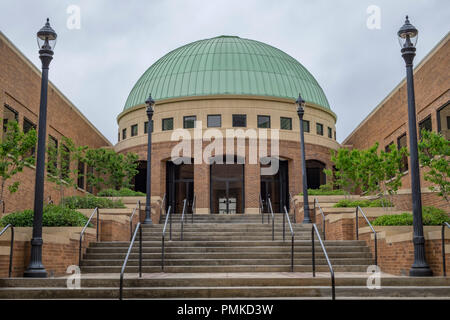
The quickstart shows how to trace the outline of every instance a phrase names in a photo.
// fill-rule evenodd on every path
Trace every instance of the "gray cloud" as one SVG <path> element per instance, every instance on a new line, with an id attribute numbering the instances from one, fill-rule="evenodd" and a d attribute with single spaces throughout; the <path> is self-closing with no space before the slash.
<path id="1" fill-rule="evenodd" d="M 128 94 L 136 81 L 148 67 L 167 52 L 192 41 L 227 34 L 258 40 L 279 48 L 297 59 L 315 76 L 327 95 L 333 111 L 338 115 L 337 130 L 338 141 L 342 141 L 401 80 L 404 76 L 404 67 L 395 33 L 403 23 L 405 14 L 410 14 L 411 22 L 420 30 L 416 61 L 417 64 L 450 29 L 450 2 L 444 0 L 388 1 L 310 1 L 288 0 L 282 1 L 246 0 L 132 1 L 33 1 L 24 1 L 1 1 L 0 6 L 0 30 L 35 64 L 39 67 L 35 34 L 48 16 L 59 37 L 50 71 L 50 79 L 114 144 L 117 140 L 116 116 L 121 112 Z M 66 10 L 71 3 L 81 7 L 81 30 L 69 30 L 66 26 L 67 15 Z M 366 28 L 367 7 L 372 4 L 381 7 L 381 30 L 370 30 Z"/>

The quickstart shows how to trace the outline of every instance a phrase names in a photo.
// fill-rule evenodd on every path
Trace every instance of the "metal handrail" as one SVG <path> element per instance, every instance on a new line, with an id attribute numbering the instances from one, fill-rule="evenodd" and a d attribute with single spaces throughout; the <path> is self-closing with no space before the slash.
<path id="1" fill-rule="evenodd" d="M 443 262 L 443 275 L 446 276 L 446 269 L 445 244 L 445 227 L 446 227 L 450 228 L 450 224 L 446 222 L 444 222 L 442 226 L 441 237 L 442 254 Z"/>
<path id="2" fill-rule="evenodd" d="M 85 231 L 93 217 L 95 213 L 97 214 L 96 229 L 96 241 L 98 241 L 99 232 L 99 211 L 97 206 L 93 211 L 85 225 L 82 230 L 80 234 L 79 245 L 79 266 L 81 265 L 82 247 L 82 241 Z"/>
<path id="3" fill-rule="evenodd" d="M 289 192 L 289 199 L 291 204 L 290 208 L 291 207 L 293 211 L 293 222 L 296 223 L 296 218 L 295 207 L 295 203 L 293 198 L 291 194 L 291 192 Z"/>
<path id="4" fill-rule="evenodd" d="M 11 232 L 10 247 L 9 267 L 9 274 L 8 272 L 10 279 L 12 276 L 12 265 L 13 261 L 14 243 L 14 226 L 11 224 L 7 224 L 0 232 L 0 236 L 9 228 L 11 228 Z"/>
<path id="5" fill-rule="evenodd" d="M 332 299 L 333 300 L 335 300 L 335 280 L 334 271 L 331 262 L 329 258 L 323 242 L 320 236 L 320 234 L 315 223 L 314 222 L 311 229 L 312 251 L 312 259 L 313 277 L 315 277 L 315 242 L 315 232 L 317 235 L 318 239 L 321 246 L 326 260 L 331 274 Z"/>
<path id="6" fill-rule="evenodd" d="M 259 213 L 261 214 L 262 224 L 264 223 L 264 206 L 262 200 L 261 194 L 259 194 Z"/>
<path id="7" fill-rule="evenodd" d="M 133 218 L 137 210 L 138 211 L 140 216 L 140 211 L 141 205 L 140 200 L 138 200 L 135 208 L 134 208 L 130 217 L 130 241 L 133 235 Z"/>
<path id="8" fill-rule="evenodd" d="M 191 222 L 194 223 L 194 214 L 196 203 L 196 195 L 195 192 L 193 196 L 192 211 L 192 215 Z"/>
<path id="9" fill-rule="evenodd" d="M 272 241 L 274 241 L 274 222 L 275 218 L 274 216 L 271 200 L 269 196 L 268 201 L 269 207 L 272 218 Z"/>
<path id="10" fill-rule="evenodd" d="M 135 229 L 134 234 L 130 242 L 130 245 L 123 263 L 120 275 L 119 299 L 122 300 L 123 298 L 123 280 L 124 274 L 129 257 L 134 244 L 136 237 L 138 229 L 139 231 L 139 278 L 142 278 L 142 226 L 140 222 L 138 222 Z"/>
<path id="11" fill-rule="evenodd" d="M 318 198 L 314 198 L 314 216 L 316 213 L 316 203 L 319 210 L 320 214 L 321 212 L 322 218 L 322 224 L 323 240 L 326 240 L 326 225 L 325 216 L 323 211 L 317 199 Z"/>
<path id="12" fill-rule="evenodd" d="M 184 199 L 183 202 L 183 207 L 181 219 L 181 231 L 180 240 L 183 240 L 184 223 L 184 220 L 186 208 L 187 199 Z"/>
<path id="13" fill-rule="evenodd" d="M 172 240 L 172 221 L 171 210 L 171 206 L 169 206 L 166 217 L 165 222 L 163 229 L 162 236 L 162 244 L 161 246 L 162 250 L 161 263 L 161 267 L 162 271 L 164 270 L 165 254 L 165 235 L 168 221 L 170 221 L 169 224 L 169 240 Z"/>
<path id="14" fill-rule="evenodd" d="M 356 209 L 356 239 L 359 240 L 359 225 L 358 214 L 360 211 L 374 234 L 374 243 L 375 261 L 375 265 L 378 265 L 377 242 L 377 234 L 375 230 L 370 222 L 367 217 L 362 210 L 360 206 L 357 206 Z"/>
<path id="15" fill-rule="evenodd" d="M 295 236 L 293 228 L 290 220 L 288 211 L 285 205 L 284 208 L 285 213 L 283 216 L 283 242 L 285 239 L 285 226 L 284 228 L 285 222 L 285 217 L 286 215 L 287 219 L 290 229 L 291 233 L 291 272 L 294 272 L 294 236 Z"/>

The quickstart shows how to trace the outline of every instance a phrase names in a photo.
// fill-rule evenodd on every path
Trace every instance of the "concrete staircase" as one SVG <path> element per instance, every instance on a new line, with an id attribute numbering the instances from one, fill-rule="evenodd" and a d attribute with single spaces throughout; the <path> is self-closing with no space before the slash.
<path id="1" fill-rule="evenodd" d="M 162 225 L 145 225 L 143 231 L 143 279 L 138 279 L 138 241 L 133 249 L 127 266 L 124 284 L 124 297 L 130 299 L 181 298 L 262 298 L 329 299 L 331 295 L 330 273 L 318 242 L 316 248 L 317 277 L 313 278 L 311 272 L 311 225 L 295 224 L 294 272 L 290 272 L 291 252 L 291 241 L 289 229 L 286 223 L 286 240 L 282 240 L 282 215 L 276 214 L 275 238 L 272 242 L 272 224 L 261 224 L 261 215 L 196 215 L 194 224 L 190 223 L 190 215 L 184 227 L 184 241 L 180 240 L 180 215 L 173 215 L 172 242 L 167 229 L 164 274 L 161 270 L 161 243 Z M 118 299 L 119 275 L 130 242 L 98 242 L 88 248 L 81 265 L 82 277 L 80 290 L 67 289 L 65 278 L 40 279 L 0 279 L 0 299 L 81 299 L 85 298 L 106 299 Z M 381 289 L 368 290 L 366 268 L 373 263 L 370 251 L 363 241 L 324 241 L 336 274 L 336 299 L 355 298 L 389 298 L 393 297 L 414 298 L 450 298 L 450 278 L 412 278 L 384 275 L 381 281 Z"/>

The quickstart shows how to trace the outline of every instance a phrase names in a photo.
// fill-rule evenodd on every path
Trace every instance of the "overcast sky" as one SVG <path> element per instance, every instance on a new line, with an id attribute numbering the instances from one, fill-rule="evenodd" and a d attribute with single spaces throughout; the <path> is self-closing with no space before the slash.
<path id="1" fill-rule="evenodd" d="M 35 35 L 48 17 L 58 36 L 54 59 L 50 67 L 50 79 L 113 144 L 117 142 L 117 126 L 116 117 L 122 110 L 128 95 L 134 84 L 146 69 L 167 52 L 187 43 L 220 35 L 235 35 L 264 42 L 283 50 L 304 65 L 315 77 L 323 89 L 333 110 L 337 115 L 337 138 L 341 143 L 370 112 L 404 77 L 405 71 L 396 34 L 403 23 L 405 14 L 409 14 L 411 23 L 419 29 L 419 38 L 415 62 L 418 63 L 450 30 L 450 0 L 409 0 L 399 1 L 355 0 L 351 1 L 249 0 L 120 1 L 106 0 L 84 1 L 42 0 L 38 1 L 2 0 L 0 4 L 0 30 L 36 65 L 40 68 Z M 80 9 L 80 29 L 67 28 L 67 20 L 72 16 L 66 12 L 70 5 L 77 5 Z M 380 29 L 367 28 L 367 20 L 374 14 L 368 14 L 367 10 L 373 4 L 380 9 Z"/>

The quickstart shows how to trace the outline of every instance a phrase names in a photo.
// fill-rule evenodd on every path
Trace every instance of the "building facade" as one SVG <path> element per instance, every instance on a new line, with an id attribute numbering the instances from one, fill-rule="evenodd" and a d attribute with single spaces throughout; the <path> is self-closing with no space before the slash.
<path id="1" fill-rule="evenodd" d="M 311 74 L 296 60 L 279 49 L 257 41 L 231 36 L 221 36 L 194 42 L 169 52 L 146 70 L 130 93 L 123 111 L 117 118 L 119 129 L 115 150 L 122 153 L 133 152 L 137 153 L 141 162 L 139 174 L 135 178 L 136 190 L 145 191 L 147 148 L 147 131 L 152 130 L 152 199 L 161 199 L 166 195 L 166 208 L 170 205 L 175 212 L 181 212 L 183 200 L 187 198 L 188 210 L 192 209 L 195 194 L 195 213 L 259 213 L 260 194 L 263 202 L 270 196 L 275 211 L 281 211 L 284 206 L 289 207 L 289 193 L 296 194 L 301 191 L 301 168 L 299 122 L 295 102 L 299 92 L 306 101 L 304 120 L 308 184 L 310 188 L 316 188 L 327 182 L 323 169 L 331 169 L 330 150 L 335 150 L 340 146 L 336 141 L 336 116 L 331 110 L 324 92 Z M 153 122 L 148 126 L 145 101 L 150 93 L 155 100 Z M 184 142 L 185 150 L 190 148 L 189 153 L 179 152 L 180 140 Z M 266 152 L 261 144 L 267 135 Z M 212 143 L 221 140 L 217 137 L 224 137 L 222 145 Z M 181 134 L 187 134 L 189 139 L 180 139 Z M 272 171 L 267 167 L 274 167 L 276 162 L 277 169 Z"/>
<path id="2" fill-rule="evenodd" d="M 20 128 L 25 132 L 32 128 L 37 129 L 40 100 L 41 78 L 41 73 L 14 45 L 4 34 L 0 32 L 0 90 L 1 116 L 3 120 L 4 132 L 8 121 L 14 120 L 18 122 Z M 111 147 L 111 144 L 92 124 L 50 81 L 48 91 L 47 134 L 47 143 L 60 144 L 63 137 L 71 138 L 77 146 L 85 145 L 92 148 Z M 34 194 L 35 172 L 34 166 L 27 166 L 4 185 L 4 194 L 5 212 L 28 209 L 33 208 Z M 45 200 L 51 199 L 59 204 L 60 194 L 55 184 L 45 180 Z M 86 184 L 85 179 L 77 179 L 78 189 L 67 188 L 66 195 L 85 194 L 90 188 Z M 16 181 L 20 181 L 20 187 L 16 193 L 10 194 L 7 187 Z M 88 169 L 83 165 L 79 168 L 81 172 Z M 54 59 L 58 59 L 57 54 Z"/>

